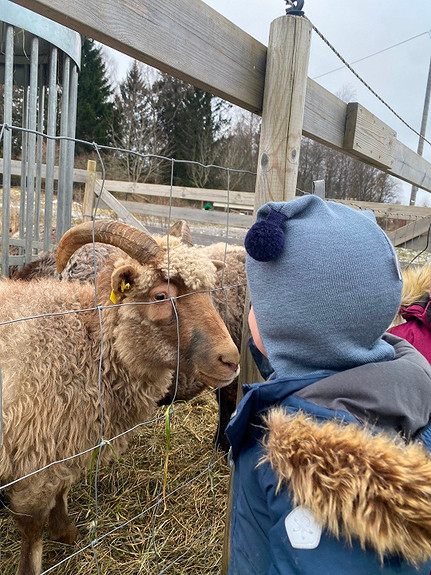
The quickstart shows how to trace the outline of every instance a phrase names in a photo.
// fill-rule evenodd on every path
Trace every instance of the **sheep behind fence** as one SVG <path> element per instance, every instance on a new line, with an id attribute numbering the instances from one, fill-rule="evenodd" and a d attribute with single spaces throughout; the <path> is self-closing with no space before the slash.
<path id="1" fill-rule="evenodd" d="M 98 278 L 97 293 L 90 283 L 62 282 L 46 278 L 27 282 L 7 280 L 0 285 L 3 301 L 0 313 L 2 335 L 0 350 L 3 385 L 3 444 L 0 460 L 0 477 L 21 534 L 21 556 L 18 574 L 39 574 L 41 570 L 42 530 L 46 522 L 51 538 L 69 543 L 76 539 L 77 532 L 67 515 L 67 495 L 71 485 L 90 464 L 94 447 L 105 438 L 113 439 L 112 446 L 118 455 L 126 449 L 128 437 L 122 434 L 148 418 L 171 384 L 173 372 L 180 366 L 181 371 L 211 386 L 228 385 L 237 376 L 239 355 L 222 321 L 213 306 L 208 291 L 214 287 L 216 266 L 209 257 L 175 237 L 155 239 L 118 222 L 95 222 L 95 239 L 121 247 L 130 257 L 107 262 Z M 74 227 L 65 235 L 57 250 L 57 262 L 60 272 L 77 248 L 92 240 L 93 224 Z M 111 449 L 100 449 L 102 462 L 112 458 Z M 110 297 L 116 299 L 116 305 L 110 304 Z"/>
<path id="2" fill-rule="evenodd" d="M 214 260 L 222 261 L 223 265 L 217 272 L 217 279 L 212 294 L 214 305 L 225 323 L 236 346 L 241 350 L 241 342 L 244 312 L 246 284 L 245 269 L 245 248 L 220 242 L 201 248 L 202 253 Z M 29 280 L 37 278 L 52 277 L 68 281 L 78 281 L 83 282 L 94 281 L 95 272 L 99 271 L 107 259 L 121 257 L 122 252 L 119 248 L 99 243 L 83 246 L 72 255 L 61 275 L 57 271 L 55 263 L 55 251 L 48 252 L 33 262 L 25 266 L 13 276 L 14 279 Z M 236 404 L 238 382 L 234 381 L 228 386 L 218 389 L 217 396 L 219 407 L 219 423 L 215 438 L 215 444 L 227 453 L 228 445 L 224 431 Z M 158 401 L 159 405 L 169 405 L 173 400 L 182 401 L 189 401 L 208 388 L 204 383 L 182 373 L 174 374 L 172 383 L 165 397 Z M 170 229 L 170 234 L 176 234 L 178 230 L 187 235 L 189 243 L 193 241 L 186 222 L 178 222 Z"/>

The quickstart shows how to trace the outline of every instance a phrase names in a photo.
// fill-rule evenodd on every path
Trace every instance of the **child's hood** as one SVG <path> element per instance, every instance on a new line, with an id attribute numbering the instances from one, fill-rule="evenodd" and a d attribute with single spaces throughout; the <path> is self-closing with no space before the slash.
<path id="1" fill-rule="evenodd" d="M 414 318 L 424 324 L 427 328 L 431 330 L 431 323 L 427 313 L 431 310 L 431 301 L 430 299 L 422 301 L 416 302 L 409 306 L 400 308 L 400 315 L 407 321 L 408 321 Z"/>
<path id="2" fill-rule="evenodd" d="M 304 375 L 319 371 L 338 372 L 371 362 L 387 361 L 393 358 L 393 349 L 381 338 L 399 310 L 403 283 L 398 260 L 393 246 L 370 212 L 361 212 L 335 202 L 326 202 L 316 196 L 309 195 L 286 202 L 269 202 L 259 209 L 256 222 L 250 229 L 245 239 L 247 279 L 258 328 L 269 361 L 278 377 Z"/>

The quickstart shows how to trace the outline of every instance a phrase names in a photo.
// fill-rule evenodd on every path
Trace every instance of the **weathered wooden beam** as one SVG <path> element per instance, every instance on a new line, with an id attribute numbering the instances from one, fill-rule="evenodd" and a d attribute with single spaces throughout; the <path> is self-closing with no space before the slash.
<path id="1" fill-rule="evenodd" d="M 296 191 L 307 84 L 307 76 L 312 26 L 308 20 L 300 16 L 283 16 L 273 21 L 271 25 L 268 52 L 259 152 L 259 159 L 255 192 L 255 208 L 268 201 L 287 201 L 294 198 Z"/>
<path id="2" fill-rule="evenodd" d="M 73 182 L 83 183 L 87 182 L 88 174 L 87 170 L 81 169 L 73 169 Z M 11 160 L 10 165 L 11 175 L 17 176 L 21 176 L 21 160 Z M 41 168 L 41 178 L 44 179 L 46 178 L 46 165 L 42 163 Z M 58 180 L 59 172 L 58 166 L 54 166 L 54 180 Z M 3 173 L 4 167 L 4 162 L 3 158 L 0 158 L 0 173 Z"/>
<path id="3" fill-rule="evenodd" d="M 431 216 L 427 216 L 420 219 L 388 233 L 387 234 L 394 246 L 399 246 L 425 233 L 427 233 L 431 226 Z"/>
<path id="4" fill-rule="evenodd" d="M 143 0 L 139 3 L 126 0 L 75 0 L 66 4 L 61 0 L 12 0 L 17 3 L 139 60 L 206 90 L 247 110 L 260 114 L 262 110 L 264 89 L 267 48 L 200 0 L 166 0 L 162 3 L 157 0 Z M 356 149 L 346 150 L 344 143 L 348 105 L 308 77 L 302 134 L 337 150 L 358 156 Z M 387 173 L 427 191 L 431 192 L 431 163 L 395 139 L 392 152 L 393 162 L 391 167 L 380 166 Z M 374 166 L 378 165 L 375 158 L 365 152 L 360 156 L 362 160 Z M 379 146 L 379 142 L 374 142 L 372 148 Z"/>
<path id="5" fill-rule="evenodd" d="M 254 112 L 260 111 L 263 98 L 263 79 L 265 69 L 266 47 L 200 0 L 163 0 L 143 0 L 131 2 L 127 0 L 75 0 L 66 3 L 62 0 L 17 0 L 16 3 L 45 16 L 134 58 L 188 82 Z"/>
<path id="6" fill-rule="evenodd" d="M 226 226 L 242 228 L 249 228 L 252 224 L 253 220 L 252 216 L 232 213 L 227 214 L 226 212 L 213 210 L 201 210 L 197 209 L 172 206 L 151 204 L 127 201 L 117 202 L 130 212 L 146 216 L 160 218 L 168 218 L 170 213 L 171 218 L 175 220 L 184 220 L 188 222 L 194 221 L 209 224 L 217 224 L 221 226 Z M 102 195 L 102 199 L 107 200 Z"/>
<path id="7" fill-rule="evenodd" d="M 142 223 L 130 213 L 128 209 L 123 206 L 121 202 L 116 199 L 102 184 L 100 181 L 96 180 L 95 184 L 94 189 L 95 194 L 99 197 L 102 202 L 112 210 L 126 223 L 144 231 L 148 231 Z M 97 216 L 97 212 L 95 215 Z"/>
<path id="8" fill-rule="evenodd" d="M 399 219 L 403 220 L 412 219 L 416 219 L 431 215 L 431 208 L 423 206 L 409 206 L 398 204 L 349 200 L 331 200 L 362 210 L 372 210 L 377 218 Z"/>
<path id="9" fill-rule="evenodd" d="M 229 204 L 236 204 L 246 206 L 254 205 L 254 192 L 241 192 L 232 190 L 228 192 L 223 190 L 204 188 L 197 188 L 156 184 L 141 183 L 110 180 L 105 180 L 105 185 L 111 192 L 162 197 L 170 198 L 169 197 L 208 202 L 222 202 L 227 205 L 227 201 L 229 198 Z"/>
<path id="10" fill-rule="evenodd" d="M 365 150 L 358 151 L 346 148 L 344 144 L 347 119 L 348 104 L 342 101 L 308 77 L 303 130 L 303 135 L 332 148 L 358 158 L 371 165 L 378 167 L 383 171 L 406 182 L 414 184 L 424 190 L 431 192 L 431 163 L 396 139 L 391 142 L 391 152 L 392 160 L 387 159 L 384 161 L 393 165 L 384 168 L 375 158 L 375 152 L 367 154 Z M 373 137 L 370 133 L 367 144 L 375 149 L 381 148 L 380 136 L 371 144 Z M 377 117 L 368 112 L 369 117 L 368 121 L 372 122 L 374 117 L 380 123 Z"/>
<path id="11" fill-rule="evenodd" d="M 87 168 L 88 176 L 85 188 L 82 208 L 83 216 L 83 222 L 91 221 L 93 217 L 93 213 L 95 197 L 95 187 L 97 175 L 96 170 L 96 160 L 87 160 Z"/>
<path id="12" fill-rule="evenodd" d="M 104 180 L 105 188 L 112 193 L 118 193 L 169 198 L 169 197 L 206 202 L 222 205 L 227 208 L 227 191 L 205 188 L 197 188 L 144 183 L 140 183 L 112 180 Z M 390 219 L 415 219 L 431 215 L 431 208 L 423 206 L 410 206 L 398 204 L 371 202 L 349 199 L 344 200 L 331 200 L 359 209 L 373 211 L 378 218 L 386 217 Z M 231 190 L 229 194 L 229 205 L 232 209 L 249 208 L 254 204 L 255 192 L 242 192 Z"/>
<path id="13" fill-rule="evenodd" d="M 338 150 L 343 148 L 347 109 L 347 104 L 318 84 L 313 79 L 308 78 L 304 115 L 303 135 L 318 142 Z"/>
<path id="14" fill-rule="evenodd" d="M 392 168 L 394 162 L 393 155 L 394 143 L 396 139 L 396 132 L 358 103 L 347 103 L 346 124 L 344 142 L 344 149 L 359 157 L 360 158 L 373 161 L 375 164 L 384 168 Z"/>
<path id="15" fill-rule="evenodd" d="M 431 163 L 426 160 L 415 152 L 397 140 L 394 143 L 394 151 L 393 149 L 394 163 L 392 169 L 386 171 L 387 173 L 415 185 L 419 188 L 431 193 Z"/>

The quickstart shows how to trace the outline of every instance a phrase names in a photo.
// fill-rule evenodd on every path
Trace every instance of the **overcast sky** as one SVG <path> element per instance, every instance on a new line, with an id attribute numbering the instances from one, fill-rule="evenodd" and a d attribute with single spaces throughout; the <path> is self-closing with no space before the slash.
<path id="1" fill-rule="evenodd" d="M 400 43 L 400 45 L 352 65 L 358 73 L 409 125 L 419 132 L 422 118 L 426 86 L 431 55 L 431 0 L 418 0 L 409 2 L 396 0 L 305 0 L 304 13 L 316 27 L 349 63 L 353 62 Z M 398 139 L 416 151 L 418 144 L 418 136 L 406 127 L 345 68 L 328 74 L 327 73 L 343 64 L 323 41 L 313 32 L 308 75 L 334 94 L 339 94 L 347 89 L 355 94 L 353 100 L 359 102 L 396 131 Z M 286 3 L 282 0 L 204 0 L 207 4 L 264 44 L 268 44 L 270 25 L 272 21 L 285 13 Z M 431 194 L 418 192 L 417 204 L 426 200 L 431 207 Z M 425 143 L 423 156 L 431 162 L 431 146 Z M 403 204 L 410 193 L 410 186 L 403 185 Z M 430 111 L 426 138 L 431 141 L 431 115 Z"/>

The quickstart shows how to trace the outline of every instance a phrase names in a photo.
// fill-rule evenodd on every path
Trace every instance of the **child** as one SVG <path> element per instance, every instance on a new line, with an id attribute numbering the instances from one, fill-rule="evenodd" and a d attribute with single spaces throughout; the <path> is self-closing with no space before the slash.
<path id="1" fill-rule="evenodd" d="M 431 304 L 430 295 L 431 267 L 428 265 L 421 268 L 409 268 L 403 271 L 404 283 L 401 306 L 399 313 L 405 322 L 391 328 L 387 331 L 407 340 L 431 363 Z"/>
<path id="2" fill-rule="evenodd" d="M 431 369 L 427 361 L 406 341 L 385 332 L 399 309 L 403 281 L 394 249 L 370 212 L 359 212 L 338 203 L 324 201 L 315 196 L 305 196 L 286 203 L 270 202 L 259 209 L 256 222 L 246 235 L 247 275 L 252 305 L 249 321 L 254 343 L 267 358 L 274 372 L 267 382 L 244 386 L 244 395 L 227 429 L 235 467 L 232 506 L 229 575 L 344 575 L 403 574 L 430 575 L 431 565 L 431 461 L 426 447 L 431 446 Z"/>

